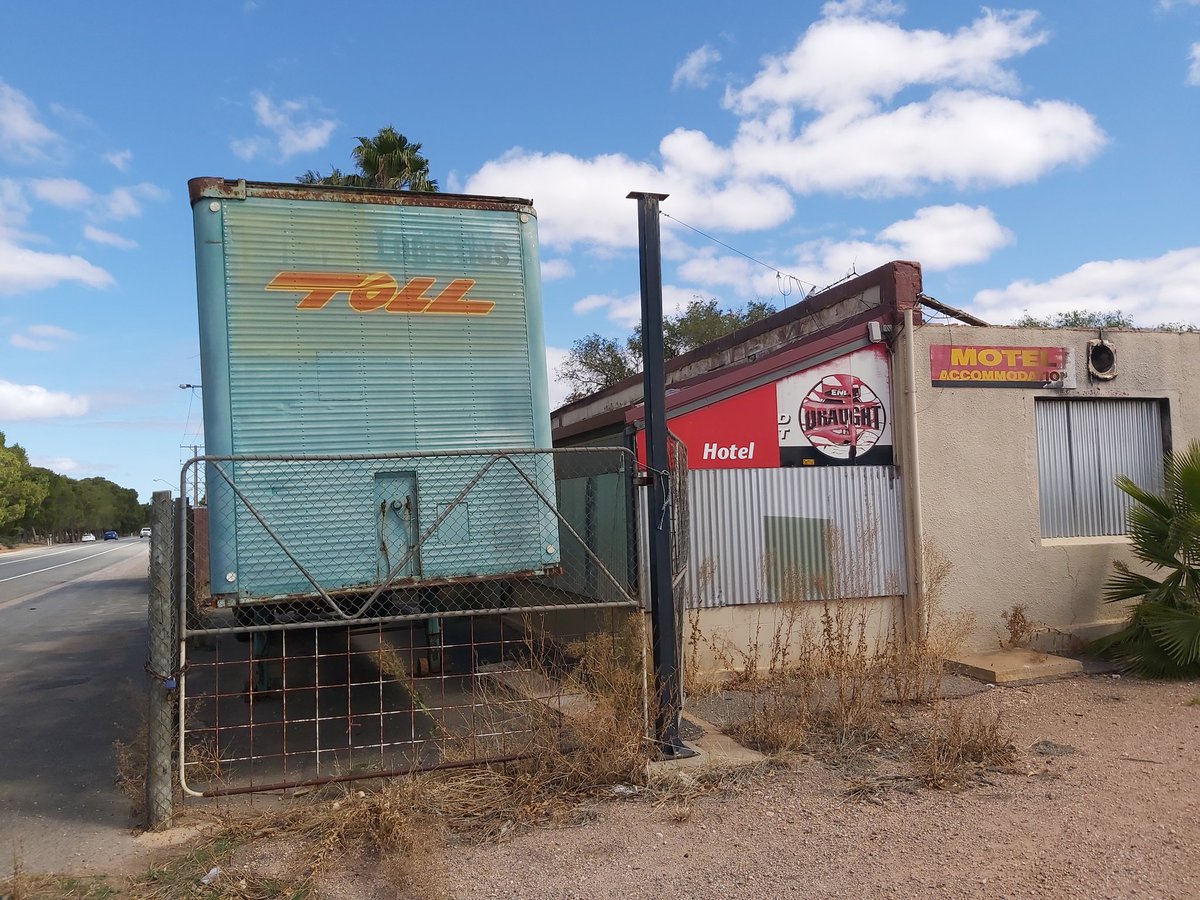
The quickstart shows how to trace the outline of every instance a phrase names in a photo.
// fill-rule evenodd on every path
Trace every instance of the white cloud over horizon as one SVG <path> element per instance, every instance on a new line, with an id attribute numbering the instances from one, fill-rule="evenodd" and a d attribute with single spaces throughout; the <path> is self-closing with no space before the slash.
<path id="1" fill-rule="evenodd" d="M 56 457 L 30 456 L 30 463 L 34 466 L 49 469 L 60 474 L 67 475 L 77 472 L 81 469 L 80 463 L 70 457 Z"/>
<path id="2" fill-rule="evenodd" d="M 22 420 L 80 416 L 88 412 L 89 402 L 86 396 L 48 390 L 38 385 L 23 385 L 0 379 L 0 420 Z"/>
<path id="3" fill-rule="evenodd" d="M 1074 270 L 1041 282 L 1018 280 L 1001 289 L 989 289 L 976 293 L 971 310 L 989 321 L 1009 322 L 1027 313 L 1039 318 L 1075 310 L 1126 313 L 1141 327 L 1152 327 L 1165 323 L 1200 323 L 1196 299 L 1200 294 L 1200 246 L 1170 251 L 1152 258 L 1103 260 L 1085 263 Z"/>

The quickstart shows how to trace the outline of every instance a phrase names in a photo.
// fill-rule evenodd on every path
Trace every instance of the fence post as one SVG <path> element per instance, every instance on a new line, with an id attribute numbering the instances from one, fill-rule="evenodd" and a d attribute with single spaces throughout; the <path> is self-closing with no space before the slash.
<path id="1" fill-rule="evenodd" d="M 146 792 L 147 814 L 150 828 L 160 828 L 170 823 L 174 810 L 174 796 L 172 759 L 175 744 L 174 705 L 176 642 L 176 605 L 174 601 L 175 538 L 174 505 L 169 490 L 153 493 L 150 514 L 151 536 L 150 540 L 148 625 L 149 629 L 149 670 L 152 679 L 149 700 Z"/>

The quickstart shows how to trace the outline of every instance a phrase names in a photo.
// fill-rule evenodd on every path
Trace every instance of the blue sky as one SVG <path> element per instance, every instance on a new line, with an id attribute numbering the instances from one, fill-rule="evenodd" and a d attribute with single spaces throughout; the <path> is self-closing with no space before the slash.
<path id="1" fill-rule="evenodd" d="M 102 475 L 148 494 L 178 480 L 181 447 L 202 442 L 199 398 L 177 385 L 200 382 L 188 178 L 203 175 L 287 182 L 306 169 L 349 168 L 353 140 L 389 124 L 421 144 L 444 190 L 532 197 L 539 212 L 548 344 L 552 363 L 588 331 L 624 336 L 638 317 L 636 211 L 629 190 L 669 192 L 663 212 L 797 278 L 785 280 L 666 218 L 663 223 L 665 303 L 675 309 L 700 296 L 735 307 L 755 298 L 793 304 L 806 290 L 899 257 L 923 263 L 926 293 L 995 322 L 1079 307 L 1124 310 L 1142 325 L 1200 320 L 1200 239 L 1196 160 L 1200 158 L 1200 1 L 1053 2 L 1010 8 L 939 2 L 721 3 L 448 3 L 425 7 L 367 0 L 342 11 L 325 3 L 245 0 L 196 5 L 128 2 L 118 5 L 46 1 L 7 5 L 0 34 L 0 428 L 38 463 L 75 477 Z"/>

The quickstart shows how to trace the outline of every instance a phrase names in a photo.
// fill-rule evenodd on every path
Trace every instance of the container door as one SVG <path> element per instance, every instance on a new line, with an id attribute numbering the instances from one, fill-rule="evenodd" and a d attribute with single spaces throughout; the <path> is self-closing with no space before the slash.
<path id="1" fill-rule="evenodd" d="M 410 578 L 419 574 L 418 554 L 413 551 L 419 535 L 418 527 L 416 477 L 413 472 L 377 472 L 375 476 L 374 505 L 377 527 L 378 544 L 377 553 L 377 579 L 381 582 L 391 574 L 397 579 Z M 399 565 L 398 571 L 391 571 Z"/>

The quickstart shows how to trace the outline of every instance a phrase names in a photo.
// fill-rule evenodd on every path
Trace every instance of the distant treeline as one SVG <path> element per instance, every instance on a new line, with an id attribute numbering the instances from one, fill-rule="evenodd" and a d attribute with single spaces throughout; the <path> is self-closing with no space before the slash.
<path id="1" fill-rule="evenodd" d="M 26 452 L 20 445 L 6 445 L 5 436 L 0 431 L 0 541 L 22 540 L 44 541 L 48 538 L 61 542 L 78 540 L 84 532 L 100 533 L 111 529 L 123 534 L 134 532 L 148 521 L 148 504 L 139 504 L 136 490 L 122 487 L 102 477 L 75 479 L 29 464 Z"/>

